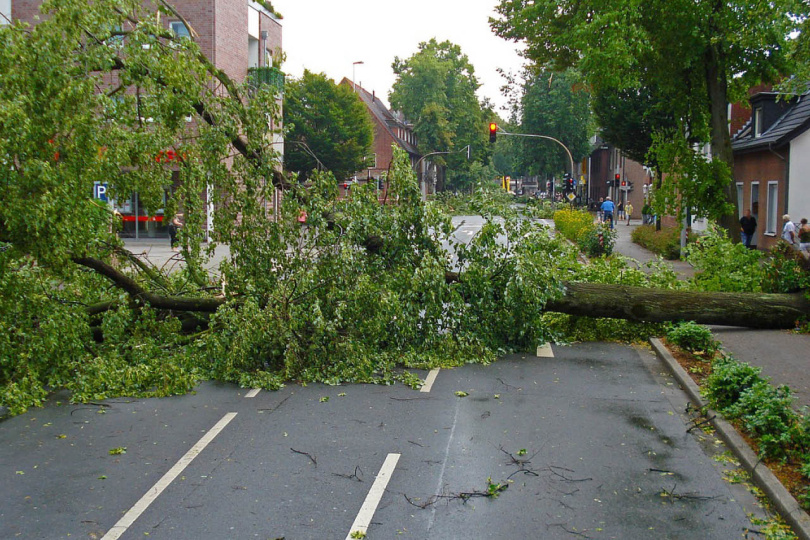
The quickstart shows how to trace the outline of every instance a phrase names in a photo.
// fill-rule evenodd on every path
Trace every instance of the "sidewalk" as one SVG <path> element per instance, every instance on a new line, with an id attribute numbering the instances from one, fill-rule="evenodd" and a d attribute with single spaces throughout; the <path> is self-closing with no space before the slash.
<path id="1" fill-rule="evenodd" d="M 185 264 L 182 253 L 172 251 L 168 238 L 133 239 L 127 238 L 123 240 L 125 248 L 137 256 L 148 261 L 159 268 L 167 269 L 171 271 L 181 267 Z M 216 249 L 215 254 L 205 266 L 207 270 L 216 272 L 221 262 L 230 257 L 230 252 L 228 246 L 219 245 Z"/>
<path id="2" fill-rule="evenodd" d="M 810 335 L 793 333 L 787 330 L 759 330 L 737 327 L 711 326 L 715 339 L 720 341 L 727 352 L 740 361 L 762 368 L 762 375 L 770 378 L 774 385 L 788 385 L 792 391 L 798 407 L 810 406 L 810 341 Z M 631 231 L 640 225 L 640 221 L 632 220 L 629 227 L 623 223 L 616 225 L 617 237 L 614 251 L 642 263 L 655 259 L 656 255 L 633 243 L 630 238 Z M 684 261 L 667 261 L 683 279 L 694 276 L 694 268 Z"/>

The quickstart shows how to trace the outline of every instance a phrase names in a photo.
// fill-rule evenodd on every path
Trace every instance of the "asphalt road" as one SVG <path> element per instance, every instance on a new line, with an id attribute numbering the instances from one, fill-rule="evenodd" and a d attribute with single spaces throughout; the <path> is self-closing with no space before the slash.
<path id="1" fill-rule="evenodd" d="M 726 466 L 712 458 L 723 446 L 699 430 L 689 432 L 684 397 L 651 351 L 601 342 L 553 348 L 554 358 L 512 355 L 488 366 L 471 365 L 438 372 L 429 392 L 414 391 L 402 385 L 294 386 L 254 395 L 230 385 L 203 384 L 194 395 L 163 399 L 116 399 L 99 404 L 73 405 L 55 396 L 48 406 L 0 423 L 0 538 L 187 539 L 343 539 L 367 527 L 368 539 L 414 538 L 419 539 L 488 538 L 721 539 L 744 538 L 757 505 L 746 491 L 722 478 Z M 498 498 L 481 497 L 491 483 Z"/>

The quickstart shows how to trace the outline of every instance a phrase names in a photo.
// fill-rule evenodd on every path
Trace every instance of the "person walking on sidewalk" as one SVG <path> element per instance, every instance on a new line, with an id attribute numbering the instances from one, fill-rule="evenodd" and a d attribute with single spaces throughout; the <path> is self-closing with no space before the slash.
<path id="1" fill-rule="evenodd" d="M 597 208 L 597 219 L 598 223 L 602 223 L 604 221 L 603 217 L 604 217 L 603 213 L 602 206 L 604 202 L 604 198 L 600 198 L 599 201 Z"/>
<path id="2" fill-rule="evenodd" d="M 170 238 L 170 244 L 173 251 L 179 251 L 179 248 L 177 246 L 177 233 L 179 229 L 183 227 L 183 214 L 176 214 L 172 219 L 168 227 L 169 236 Z"/>
<path id="3" fill-rule="evenodd" d="M 807 218 L 802 218 L 800 221 L 800 226 L 798 231 L 799 243 L 800 241 L 799 248 L 802 251 L 810 252 L 810 224 L 808 224 Z"/>
<path id="4" fill-rule="evenodd" d="M 627 206 L 626 204 L 625 210 L 627 221 L 626 225 L 629 226 L 633 210 L 633 208 L 632 203 L 628 201 Z"/>
<path id="5" fill-rule="evenodd" d="M 746 210 L 744 216 L 740 219 L 742 243 L 744 244 L 746 248 L 751 249 L 751 243 L 757 227 L 757 221 L 751 214 L 751 210 Z"/>
<path id="6" fill-rule="evenodd" d="M 642 215 L 642 224 L 645 225 L 649 223 L 650 221 L 650 215 L 652 211 L 650 206 L 649 203 L 645 203 L 643 206 L 641 211 Z"/>
<path id="7" fill-rule="evenodd" d="M 616 208 L 616 219 L 620 221 L 620 220 L 624 219 L 624 206 L 623 202 L 619 202 Z"/>
<path id="8" fill-rule="evenodd" d="M 791 220 L 789 214 L 785 214 L 782 219 L 783 219 L 784 224 L 781 236 L 781 238 L 792 246 L 796 243 L 796 229 L 795 225 Z"/>
<path id="9" fill-rule="evenodd" d="M 612 201 L 610 197 L 606 197 L 604 201 L 601 206 L 601 209 L 604 215 L 604 221 L 610 220 L 610 229 L 614 229 L 614 217 L 615 205 Z"/>

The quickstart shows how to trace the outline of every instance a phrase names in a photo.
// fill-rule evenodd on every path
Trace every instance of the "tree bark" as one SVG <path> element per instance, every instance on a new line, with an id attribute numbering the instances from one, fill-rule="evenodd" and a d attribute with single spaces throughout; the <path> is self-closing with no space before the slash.
<path id="1" fill-rule="evenodd" d="M 797 320 L 810 318 L 810 302 L 804 294 L 711 293 L 692 291 L 676 291 L 614 285 L 568 282 L 565 286 L 565 295 L 558 300 L 547 303 L 546 310 L 581 316 L 625 319 L 638 322 L 659 322 L 689 320 L 702 324 L 732 326 L 765 329 L 794 329 Z"/>

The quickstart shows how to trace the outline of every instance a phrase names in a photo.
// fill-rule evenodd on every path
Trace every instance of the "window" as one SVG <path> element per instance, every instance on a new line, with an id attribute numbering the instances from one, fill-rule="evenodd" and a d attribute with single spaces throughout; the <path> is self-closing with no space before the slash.
<path id="1" fill-rule="evenodd" d="M 742 218 L 744 213 L 744 194 L 743 183 L 737 183 L 736 186 L 737 191 L 738 213 L 738 218 Z"/>
<path id="2" fill-rule="evenodd" d="M 751 184 L 751 189 L 750 208 L 753 216 L 758 219 L 759 217 L 759 182 L 755 182 Z"/>
<path id="3" fill-rule="evenodd" d="M 181 38 L 190 38 L 190 34 L 187 27 L 180 21 L 171 21 L 170 24 L 170 28 L 173 33 L 177 36 Z"/>
<path id="4" fill-rule="evenodd" d="M 758 106 L 754 111 L 754 122 L 753 120 L 754 136 L 759 138 L 762 134 L 762 109 Z"/>
<path id="5" fill-rule="evenodd" d="M 773 181 L 768 182 L 767 191 L 767 221 L 765 234 L 775 235 L 778 221 L 777 218 L 777 212 L 778 206 L 777 202 L 778 188 L 778 182 Z"/>
<path id="6" fill-rule="evenodd" d="M 0 0 L 0 26 L 8 24 L 11 17 L 11 0 Z"/>

